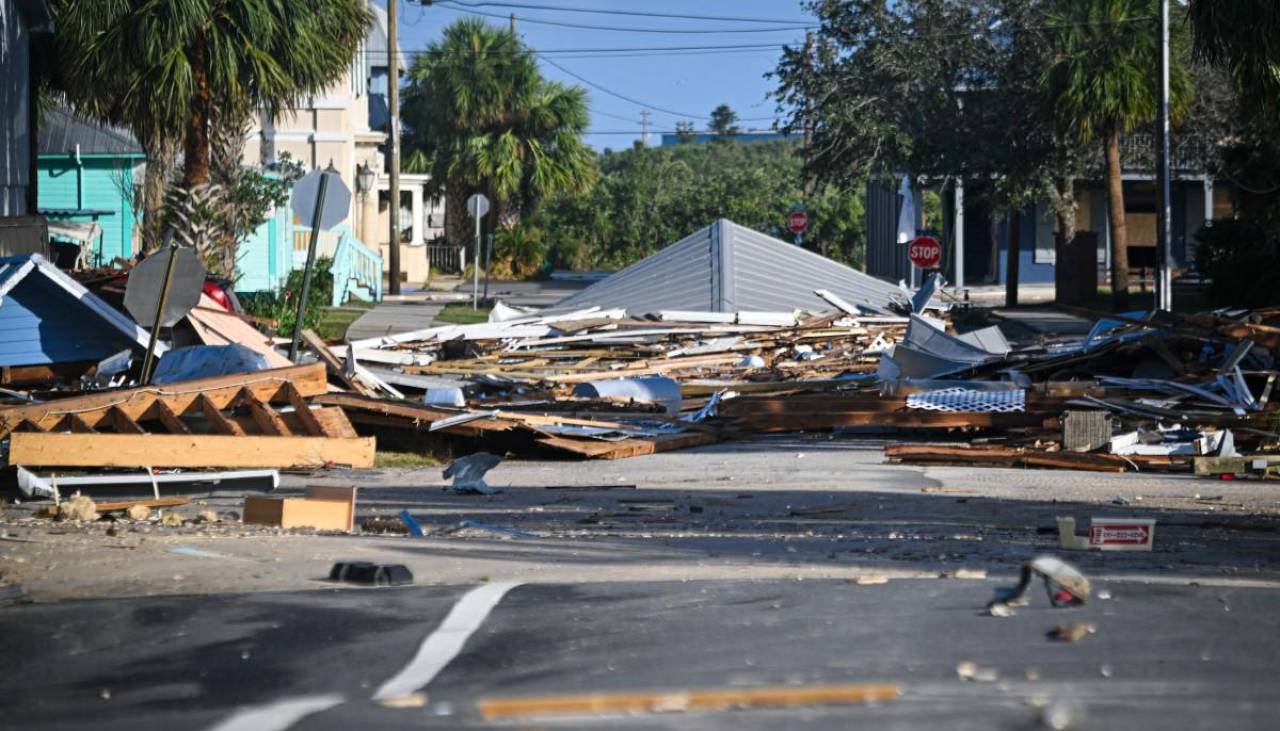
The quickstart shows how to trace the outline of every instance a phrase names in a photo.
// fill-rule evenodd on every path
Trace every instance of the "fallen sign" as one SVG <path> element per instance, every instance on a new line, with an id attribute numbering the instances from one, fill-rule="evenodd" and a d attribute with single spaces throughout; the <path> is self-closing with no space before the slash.
<path id="1" fill-rule="evenodd" d="M 1124 551 L 1152 551 L 1156 520 L 1135 518 L 1092 518 L 1087 536 L 1076 534 L 1076 520 L 1072 517 L 1058 517 L 1057 521 L 1061 545 L 1064 549 L 1079 550 Z"/>

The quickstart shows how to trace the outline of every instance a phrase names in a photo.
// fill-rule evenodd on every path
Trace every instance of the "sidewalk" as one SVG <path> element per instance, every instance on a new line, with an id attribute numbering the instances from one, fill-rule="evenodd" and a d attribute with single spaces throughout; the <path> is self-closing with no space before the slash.
<path id="1" fill-rule="evenodd" d="M 347 335 L 348 340 L 357 340 L 429 328 L 434 324 L 434 319 L 448 303 L 463 300 L 465 296 L 452 291 L 461 281 L 458 277 L 433 277 L 431 289 L 406 292 L 400 295 L 388 295 L 375 307 L 359 318 L 348 328 Z"/>

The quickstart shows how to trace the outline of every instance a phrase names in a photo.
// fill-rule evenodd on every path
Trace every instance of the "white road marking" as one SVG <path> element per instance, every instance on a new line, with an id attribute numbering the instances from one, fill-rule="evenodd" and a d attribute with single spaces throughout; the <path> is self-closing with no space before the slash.
<path id="1" fill-rule="evenodd" d="M 325 694 L 290 698 L 261 706 L 243 709 L 208 730 L 211 731 L 284 731 L 308 715 L 330 709 L 342 703 L 346 700 L 341 694 Z"/>
<path id="2" fill-rule="evenodd" d="M 379 701 L 402 697 L 424 688 L 459 654 L 468 639 L 482 624 L 493 609 L 509 591 L 519 586 L 520 582 L 486 584 L 470 591 L 458 601 L 437 629 L 426 637 L 415 656 L 401 671 L 378 688 L 372 698 Z"/>

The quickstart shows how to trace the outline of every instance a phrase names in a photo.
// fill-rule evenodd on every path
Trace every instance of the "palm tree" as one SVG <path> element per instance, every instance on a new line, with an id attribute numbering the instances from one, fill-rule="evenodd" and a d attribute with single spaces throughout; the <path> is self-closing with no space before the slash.
<path id="1" fill-rule="evenodd" d="M 1111 280 L 1114 307 L 1119 310 L 1128 307 L 1128 261 L 1120 147 L 1120 136 L 1154 120 L 1157 113 L 1159 41 L 1157 28 L 1158 0 L 1056 0 L 1046 19 L 1051 56 L 1042 80 L 1065 131 L 1085 142 L 1101 140 L 1105 155 L 1111 247 Z M 1173 114 L 1177 117 L 1188 105 L 1192 94 L 1186 70 L 1180 63 L 1171 63 L 1170 97 Z"/>
<path id="2" fill-rule="evenodd" d="M 410 129 L 406 147 L 421 152 L 430 160 L 433 192 L 441 195 L 447 188 L 449 239 L 455 242 L 469 241 L 468 222 L 461 206 L 472 193 L 483 192 L 493 201 L 494 215 L 487 216 L 483 226 L 488 232 L 534 210 L 539 203 L 559 192 L 579 192 L 589 189 L 594 180 L 593 154 L 581 139 L 589 118 L 585 91 L 542 79 L 533 54 L 510 32 L 475 19 L 461 19 L 445 29 L 443 36 L 417 57 L 409 73 L 411 84 L 405 95 L 403 118 Z"/>
<path id="3" fill-rule="evenodd" d="M 208 182 L 210 158 L 210 121 L 215 109 L 262 110 L 274 116 L 283 109 L 325 89 L 346 71 L 373 18 L 364 0 L 115 0 L 54 0 L 61 54 L 67 65 L 61 76 L 74 106 L 83 113 L 129 124 L 141 140 L 182 139 L 184 155 L 183 186 L 190 189 Z"/>

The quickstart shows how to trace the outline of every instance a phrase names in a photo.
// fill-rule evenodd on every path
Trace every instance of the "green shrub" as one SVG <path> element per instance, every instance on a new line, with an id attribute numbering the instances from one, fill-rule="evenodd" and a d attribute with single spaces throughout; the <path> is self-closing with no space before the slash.
<path id="1" fill-rule="evenodd" d="M 1197 246 L 1195 256 L 1197 270 L 1211 280 L 1207 295 L 1214 305 L 1256 308 L 1280 303 L 1280 259 L 1269 245 L 1261 228 L 1251 223 L 1234 219 L 1220 219 L 1196 232 Z"/>
<path id="2" fill-rule="evenodd" d="M 239 298 L 246 312 L 255 317 L 273 321 L 276 333 L 291 334 L 293 330 L 298 302 L 302 290 L 304 271 L 299 269 L 290 272 L 283 290 L 279 294 L 266 292 L 239 294 Z M 315 263 L 303 324 L 305 329 L 316 329 L 323 314 L 323 309 L 329 306 L 332 299 L 334 282 L 331 269 L 332 259 L 318 256 Z"/>

